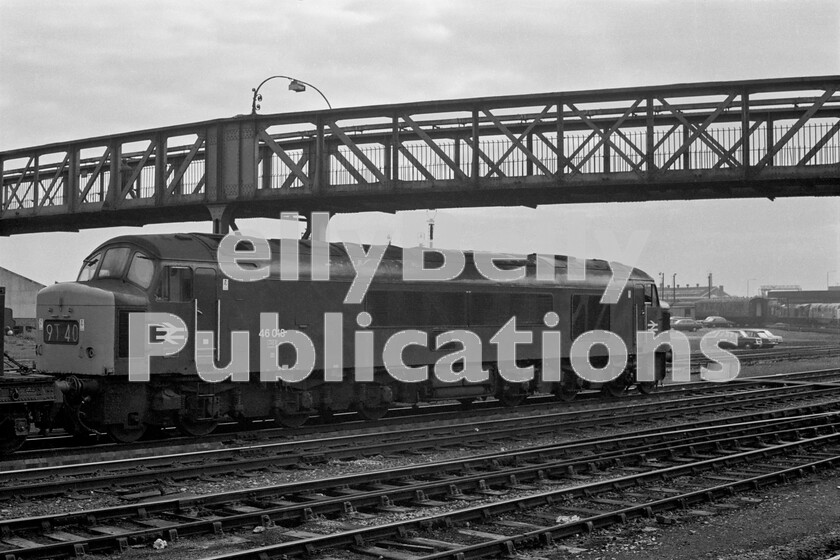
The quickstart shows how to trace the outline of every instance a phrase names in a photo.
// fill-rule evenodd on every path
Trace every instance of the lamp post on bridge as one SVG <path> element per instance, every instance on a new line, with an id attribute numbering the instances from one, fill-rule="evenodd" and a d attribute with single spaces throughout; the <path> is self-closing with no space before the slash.
<path id="1" fill-rule="evenodd" d="M 291 91 L 299 93 L 305 91 L 307 86 L 310 87 L 320 94 L 331 110 L 332 108 L 330 102 L 319 88 L 307 82 L 291 77 L 283 75 L 274 75 L 276 76 L 271 76 L 262 81 L 256 88 L 252 88 L 253 93 L 251 114 L 255 115 L 260 106 L 257 102 L 262 101 L 262 97 L 259 93 L 262 86 L 269 81 L 278 78 L 286 79 L 290 81 L 288 88 Z"/>

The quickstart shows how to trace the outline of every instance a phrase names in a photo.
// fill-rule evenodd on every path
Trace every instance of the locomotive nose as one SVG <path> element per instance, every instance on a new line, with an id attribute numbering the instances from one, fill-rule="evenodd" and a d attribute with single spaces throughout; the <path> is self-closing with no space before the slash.
<path id="1" fill-rule="evenodd" d="M 107 375 L 114 372 L 115 297 L 112 292 L 91 286 L 77 283 L 67 283 L 48 286 L 37 294 L 37 310 L 38 330 L 36 352 L 37 367 L 47 373 L 67 373 L 91 375 Z"/>

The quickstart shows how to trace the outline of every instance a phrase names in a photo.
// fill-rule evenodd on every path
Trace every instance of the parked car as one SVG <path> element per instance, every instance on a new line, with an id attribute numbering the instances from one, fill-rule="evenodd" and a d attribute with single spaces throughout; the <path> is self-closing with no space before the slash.
<path id="1" fill-rule="evenodd" d="M 763 339 L 756 334 L 750 335 L 749 331 L 741 330 L 734 330 L 727 329 L 723 330 L 715 330 L 706 335 L 711 337 L 722 336 L 725 332 L 735 333 L 737 336 L 737 342 L 734 344 L 728 341 L 723 341 L 719 343 L 719 348 L 747 348 L 749 349 L 762 347 L 763 343 Z"/>
<path id="2" fill-rule="evenodd" d="M 734 323 L 720 316 L 709 316 L 701 321 L 705 327 L 716 328 L 725 328 L 734 326 Z"/>
<path id="3" fill-rule="evenodd" d="M 766 329 L 755 329 L 751 331 L 757 334 L 764 339 L 768 340 L 766 346 L 774 346 L 779 344 L 783 342 L 783 337 L 775 334 Z"/>
<path id="4" fill-rule="evenodd" d="M 682 319 L 676 319 L 671 322 L 671 328 L 677 330 L 686 331 L 690 331 L 692 332 L 704 328 L 703 324 L 693 319 L 689 318 Z"/>

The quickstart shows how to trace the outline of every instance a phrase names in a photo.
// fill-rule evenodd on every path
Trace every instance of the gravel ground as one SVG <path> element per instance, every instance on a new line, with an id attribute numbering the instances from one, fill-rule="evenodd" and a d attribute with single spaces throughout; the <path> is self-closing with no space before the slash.
<path id="1" fill-rule="evenodd" d="M 544 550 L 534 555 L 550 560 L 574 558 L 578 560 L 708 560 L 824 560 L 840 552 L 840 471 L 836 469 L 807 477 L 787 485 L 768 488 L 759 493 L 743 494 L 761 500 L 758 504 L 706 518 L 696 518 L 668 526 L 658 525 L 647 519 L 609 530 L 597 531 L 590 536 L 563 543 L 586 551 L 574 553 L 562 550 Z"/>

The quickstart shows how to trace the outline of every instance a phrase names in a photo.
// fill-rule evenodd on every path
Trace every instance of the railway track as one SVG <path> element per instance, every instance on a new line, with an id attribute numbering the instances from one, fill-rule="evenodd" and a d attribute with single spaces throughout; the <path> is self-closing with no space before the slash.
<path id="1" fill-rule="evenodd" d="M 840 459 L 840 412 L 795 414 L 791 411 L 781 417 L 696 427 L 679 427 L 652 434 L 645 430 L 581 441 L 325 479 L 240 491 L 0 522 L 0 539 L 9 549 L 1 552 L 8 558 L 59 558 L 118 551 L 163 539 L 172 544 L 178 539 L 236 531 L 251 535 L 265 533 L 273 544 L 226 554 L 223 559 L 256 559 L 307 556 L 325 548 L 339 548 L 362 554 L 394 559 L 483 557 L 510 554 L 519 548 L 551 544 L 555 540 L 639 516 L 656 517 L 665 522 L 672 515 L 703 515 L 734 506 L 732 493 L 835 465 Z M 691 511 L 697 504 L 710 502 L 705 511 Z M 250 537 L 250 547 L 267 539 Z"/>
<path id="2" fill-rule="evenodd" d="M 198 439 L 178 435 L 172 430 L 167 430 L 154 440 L 145 440 L 132 444 L 115 444 L 111 442 L 101 442 L 94 438 L 82 445 L 73 437 L 63 434 L 29 438 L 21 451 L 5 461 L 0 461 L 0 471 L 7 465 L 49 465 L 53 459 L 65 462 L 74 457 L 83 458 L 93 452 L 106 453 L 111 449 L 123 454 L 141 453 L 150 449 L 171 449 L 179 446 L 183 449 L 198 449 L 233 441 L 246 441 L 308 437 L 333 431 L 351 432 L 361 430 L 391 429 L 400 425 L 411 425 L 420 421 L 447 422 L 463 418 L 464 408 L 462 404 L 439 404 L 419 407 L 404 407 L 392 409 L 387 417 L 375 422 L 360 421 L 355 413 L 338 414 L 328 419 L 313 416 L 307 425 L 292 431 L 287 428 L 278 428 L 269 422 L 257 423 L 245 430 L 237 423 L 224 424 L 214 434 Z M 547 395 L 535 395 L 516 409 L 524 413 L 543 410 L 576 410 L 581 407 L 592 406 L 615 407 L 615 399 L 604 400 L 599 392 L 583 392 L 573 403 L 558 403 L 555 397 Z M 697 381 L 692 383 L 662 385 L 657 392 L 658 398 L 694 391 L 725 392 L 730 390 L 727 384 Z M 496 400 L 472 403 L 469 408 L 471 417 L 488 417 L 509 410 Z M 827 378 L 835 375 L 838 370 L 831 368 L 760 378 L 767 379 L 795 376 L 802 380 Z M 652 397 L 628 393 L 623 398 L 642 400 Z"/>
<path id="3" fill-rule="evenodd" d="M 789 409 L 793 403 L 800 403 L 800 411 L 830 410 L 836 403 L 840 385 L 816 386 L 801 384 L 794 386 L 755 387 L 745 383 L 732 386 L 725 396 L 718 393 L 640 401 L 619 407 L 590 409 L 499 418 L 481 421 L 470 420 L 446 425 L 425 425 L 386 432 L 335 435 L 308 440 L 275 442 L 128 458 L 121 454 L 112 459 L 43 467 L 26 467 L 3 471 L 8 483 L 0 487 L 0 499 L 24 499 L 111 488 L 127 496 L 152 492 L 165 493 L 160 480 L 177 481 L 270 469 L 293 468 L 333 460 L 349 460 L 372 455 L 411 452 L 436 448 L 470 446 L 480 439 L 482 445 L 541 437 L 581 438 L 588 430 L 641 425 L 655 419 L 690 420 L 694 426 L 723 420 L 702 420 L 704 415 L 719 415 L 727 410 L 736 416 L 747 411 L 759 418 L 770 407 L 785 403 Z M 148 490 L 149 485 L 159 490 Z"/>
<path id="4" fill-rule="evenodd" d="M 799 358 L 814 357 L 840 356 L 840 346 L 812 345 L 765 349 L 756 351 L 739 349 L 733 351 L 743 365 L 770 360 L 791 360 Z M 88 449 L 92 446 L 105 445 L 100 438 L 92 437 L 82 445 L 72 436 L 60 432 L 54 435 L 43 435 L 39 437 L 30 437 L 18 453 L 56 450 L 56 454 L 67 455 L 66 449 L 72 454 L 73 448 Z M 462 405 L 448 404 L 438 404 L 414 408 L 407 406 L 390 410 L 389 417 L 385 422 L 399 422 L 398 418 L 410 422 L 413 418 L 426 414 L 448 414 L 453 417 L 459 416 L 463 409 Z M 337 424 L 343 425 L 358 422 L 356 413 L 342 413 L 329 418 L 311 417 L 307 426 L 297 429 L 296 433 L 306 435 L 318 432 Z M 231 439 L 231 437 L 247 438 L 246 431 L 237 423 L 229 423 L 221 427 L 215 434 L 202 438 L 203 442 L 218 442 Z M 285 436 L 289 430 L 285 428 L 264 428 L 270 422 L 259 422 L 247 431 L 257 432 L 257 437 Z M 195 439 L 176 436 L 172 429 L 161 431 L 159 439 L 164 447 L 174 441 L 186 442 Z M 471 404 L 471 410 L 475 412 L 496 409 L 502 407 L 496 400 Z M 708 365 L 709 361 L 700 353 L 691 355 L 692 373 L 697 375 L 700 367 Z M 554 399 L 549 396 L 536 395 L 528 399 L 533 407 L 542 406 Z M 589 393 L 584 392 L 577 397 L 585 401 L 598 397 L 599 393 L 595 392 Z M 154 446 L 147 440 L 134 445 L 138 448 Z M 13 362 L 20 372 L 29 371 L 21 363 Z M 123 450 L 132 447 L 124 445 Z"/>
<path id="5" fill-rule="evenodd" d="M 735 350 L 733 353 L 743 365 L 751 364 L 770 360 L 785 361 L 804 359 L 832 357 L 836 356 L 840 357 L 840 346 L 834 345 L 804 345 L 802 346 L 788 346 L 754 350 Z M 702 366 L 706 366 L 711 362 L 703 353 L 698 353 L 691 356 L 692 370 L 698 370 Z"/>

